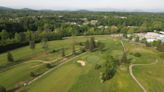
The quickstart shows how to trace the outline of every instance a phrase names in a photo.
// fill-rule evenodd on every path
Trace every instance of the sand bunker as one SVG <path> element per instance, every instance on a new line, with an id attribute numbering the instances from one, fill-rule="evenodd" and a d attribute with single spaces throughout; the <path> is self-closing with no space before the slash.
<path id="1" fill-rule="evenodd" d="M 85 66 L 86 65 L 85 61 L 79 60 L 76 62 L 81 64 L 81 66 Z"/>

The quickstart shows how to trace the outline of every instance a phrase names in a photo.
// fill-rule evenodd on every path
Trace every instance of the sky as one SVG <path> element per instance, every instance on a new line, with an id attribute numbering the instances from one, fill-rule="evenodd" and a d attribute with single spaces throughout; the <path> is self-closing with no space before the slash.
<path id="1" fill-rule="evenodd" d="M 164 12 L 164 0 L 0 0 L 0 6 L 2 6 L 14 8 L 19 8 L 17 9 L 24 8 L 39 9 L 46 9 L 61 10 L 82 9 L 118 9 L 135 10 L 133 9 L 143 10 L 156 9 L 163 10 Z"/>

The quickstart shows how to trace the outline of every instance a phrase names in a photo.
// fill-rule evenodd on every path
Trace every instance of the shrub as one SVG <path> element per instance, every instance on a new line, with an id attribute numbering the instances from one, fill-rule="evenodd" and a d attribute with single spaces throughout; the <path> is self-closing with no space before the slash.
<path id="1" fill-rule="evenodd" d="M 86 49 L 83 47 L 81 47 L 80 50 L 81 53 L 86 52 Z"/>
<path id="2" fill-rule="evenodd" d="M 99 48 L 102 52 L 104 50 L 105 46 L 105 44 L 101 42 L 98 42 L 97 44 L 98 50 Z"/>
<path id="3" fill-rule="evenodd" d="M 140 57 L 141 57 L 141 54 L 138 52 L 137 52 L 133 54 L 135 55 L 133 56 Z"/>
<path id="4" fill-rule="evenodd" d="M 51 64 L 49 63 L 45 65 L 47 66 L 45 67 L 49 68 L 53 68 L 54 66 Z"/>
<path id="5" fill-rule="evenodd" d="M 13 62 L 14 60 L 14 59 L 11 53 L 9 51 L 7 54 L 7 59 L 9 62 Z"/>
<path id="6" fill-rule="evenodd" d="M 101 65 L 97 64 L 96 63 L 95 68 L 97 70 L 101 68 Z"/>
<path id="7" fill-rule="evenodd" d="M 4 87 L 0 85 L 0 92 L 7 92 L 5 87 Z"/>

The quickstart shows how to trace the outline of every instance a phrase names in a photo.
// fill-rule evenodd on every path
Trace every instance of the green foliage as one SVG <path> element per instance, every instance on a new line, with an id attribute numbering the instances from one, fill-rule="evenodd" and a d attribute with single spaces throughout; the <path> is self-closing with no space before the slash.
<path id="1" fill-rule="evenodd" d="M 146 38 L 144 38 L 141 40 L 141 44 L 142 43 L 146 44 L 147 42 Z"/>
<path id="2" fill-rule="evenodd" d="M 135 32 L 134 28 L 129 28 L 127 33 L 132 34 Z"/>
<path id="3" fill-rule="evenodd" d="M 85 45 L 85 49 L 91 51 L 93 51 L 97 46 L 96 45 L 95 38 L 94 37 L 90 37 L 90 38 L 86 40 Z"/>
<path id="4" fill-rule="evenodd" d="M 1 35 L 1 39 L 3 40 L 7 40 L 9 38 L 9 34 L 6 30 L 2 30 Z"/>
<path id="5" fill-rule="evenodd" d="M 46 64 L 47 68 L 53 68 L 55 66 L 50 63 L 48 63 Z"/>
<path id="6" fill-rule="evenodd" d="M 14 40 L 15 38 L 16 42 L 21 42 L 21 37 L 19 33 L 15 33 Z"/>
<path id="7" fill-rule="evenodd" d="M 141 41 L 140 40 L 138 36 L 136 37 L 135 38 L 136 43 L 137 42 Z"/>
<path id="8" fill-rule="evenodd" d="M 109 80 L 109 79 L 113 78 L 117 70 L 117 65 L 116 58 L 115 60 L 112 56 L 108 56 L 106 59 L 106 61 L 104 67 L 103 65 L 104 69 L 100 76 L 103 81 Z"/>
<path id="9" fill-rule="evenodd" d="M 96 70 L 100 69 L 102 66 L 100 64 L 96 64 L 95 67 Z"/>
<path id="10" fill-rule="evenodd" d="M 80 51 L 81 53 L 86 52 L 86 49 L 84 47 L 80 47 Z"/>
<path id="11" fill-rule="evenodd" d="M 29 44 L 31 49 L 35 49 L 35 41 L 30 41 Z"/>
<path id="12" fill-rule="evenodd" d="M 9 51 L 7 54 L 7 58 L 8 62 L 14 62 L 14 60 L 13 56 Z"/>
<path id="13" fill-rule="evenodd" d="M 65 56 L 65 48 L 62 48 L 61 51 L 62 58 L 63 57 Z"/>
<path id="14" fill-rule="evenodd" d="M 89 44 L 90 42 L 89 46 L 89 50 L 92 51 L 96 48 L 96 44 L 95 39 L 96 38 L 92 37 L 91 36 L 90 40 Z"/>
<path id="15" fill-rule="evenodd" d="M 76 44 L 72 44 L 72 55 L 75 55 L 76 54 L 75 45 Z"/>
<path id="16" fill-rule="evenodd" d="M 117 33 L 118 29 L 118 27 L 116 26 L 112 26 L 111 29 L 111 33 Z"/>
<path id="17" fill-rule="evenodd" d="M 48 49 L 48 46 L 47 41 L 49 40 L 45 39 L 42 39 L 42 48 L 46 50 Z"/>
<path id="18" fill-rule="evenodd" d="M 97 42 L 97 46 L 96 46 L 100 51 L 104 51 L 105 49 L 105 44 L 99 41 Z"/>
<path id="19" fill-rule="evenodd" d="M 163 52 L 164 52 L 164 43 L 160 43 L 157 47 L 157 50 Z"/>
<path id="20" fill-rule="evenodd" d="M 121 56 L 121 61 L 119 62 L 124 63 L 129 63 L 127 56 L 127 52 L 125 51 L 124 50 L 122 57 Z"/>
<path id="21" fill-rule="evenodd" d="M 4 87 L 0 85 L 0 92 L 7 92 L 5 87 Z"/>
<path id="22" fill-rule="evenodd" d="M 152 46 L 156 47 L 160 46 L 161 42 L 161 40 L 156 40 L 151 43 L 152 45 Z"/>
<path id="23" fill-rule="evenodd" d="M 138 52 L 134 53 L 130 53 L 136 57 L 141 57 L 141 54 Z"/>
<path id="24" fill-rule="evenodd" d="M 45 66 L 38 68 L 37 68 L 34 70 L 30 72 L 30 76 L 32 77 L 36 77 L 42 74 L 46 71 L 47 71 L 48 67 L 49 69 L 51 65 L 46 64 Z"/>

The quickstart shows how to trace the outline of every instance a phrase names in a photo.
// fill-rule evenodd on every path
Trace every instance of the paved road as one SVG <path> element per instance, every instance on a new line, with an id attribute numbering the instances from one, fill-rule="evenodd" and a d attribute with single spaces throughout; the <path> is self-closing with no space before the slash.
<path id="1" fill-rule="evenodd" d="M 138 66 L 142 66 L 153 65 L 157 63 L 158 61 L 157 59 L 155 62 L 148 64 L 131 64 L 129 67 L 129 72 L 134 81 L 138 84 L 143 91 L 143 92 L 147 92 L 147 91 L 144 87 L 136 78 L 133 73 L 133 69 L 132 71 L 133 67 Z"/>

